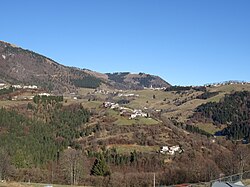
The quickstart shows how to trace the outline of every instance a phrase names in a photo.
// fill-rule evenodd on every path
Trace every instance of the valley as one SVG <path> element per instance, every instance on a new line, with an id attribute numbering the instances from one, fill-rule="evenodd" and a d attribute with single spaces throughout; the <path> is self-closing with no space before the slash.
<path id="1" fill-rule="evenodd" d="M 58 183 L 100 185 L 99 177 L 92 173 L 94 158 L 105 159 L 112 177 L 125 177 L 124 185 L 132 178 L 139 185 L 146 183 L 151 184 L 153 179 L 143 180 L 141 179 L 155 172 L 160 184 L 170 184 L 187 182 L 200 180 L 207 181 L 216 178 L 221 171 L 231 174 L 241 168 L 240 161 L 235 160 L 235 165 L 230 166 L 232 170 L 224 170 L 225 166 L 218 157 L 224 152 L 230 155 L 238 154 L 235 150 L 241 150 L 243 154 L 248 154 L 248 145 L 232 142 L 223 137 L 215 137 L 214 133 L 225 128 L 227 124 L 214 125 L 212 121 L 195 121 L 192 117 L 196 112 L 196 108 L 209 102 L 219 102 L 227 95 L 235 92 L 250 91 L 250 84 L 229 84 L 225 85 L 203 87 L 183 88 L 175 87 L 174 90 L 146 88 L 139 90 L 120 90 L 107 88 L 103 89 L 78 88 L 76 93 L 67 93 L 62 95 L 46 94 L 46 90 L 25 88 L 16 89 L 9 93 L 1 95 L 0 106 L 9 110 L 13 110 L 31 120 L 44 123 L 47 130 L 46 124 L 54 124 L 53 118 L 59 118 L 55 121 L 61 121 L 64 117 L 54 116 L 66 110 L 70 111 L 75 108 L 79 111 L 81 107 L 89 111 L 90 117 L 84 122 L 73 121 L 72 125 L 78 122 L 78 126 L 68 126 L 71 122 L 62 122 L 67 126 L 58 126 L 51 135 L 60 141 L 55 144 L 48 156 L 41 164 L 45 166 L 38 171 L 34 171 L 33 166 L 38 164 L 31 160 L 27 169 L 23 164 L 29 160 L 19 160 L 22 164 L 15 169 L 28 171 L 28 176 L 20 176 L 21 181 L 31 180 L 35 182 L 55 181 Z M 76 173 L 73 177 L 62 171 L 62 167 L 68 167 L 64 156 L 71 155 L 75 163 Z M 170 154 L 160 152 L 162 146 L 180 146 L 183 152 Z M 37 178 L 38 172 L 43 172 L 47 173 L 42 180 Z M 170 180 L 163 180 L 164 173 L 172 173 Z M 207 165 L 199 165 L 205 159 L 212 170 L 206 170 Z M 198 175 L 183 168 L 189 167 L 194 170 L 200 171 Z M 69 120 L 74 119 L 73 114 L 65 114 Z M 180 179 L 176 177 L 182 172 L 186 177 Z M 103 184 L 110 184 L 115 182 L 112 178 Z M 56 97 L 63 97 L 61 101 L 55 101 Z M 51 171 L 56 171 L 58 175 L 50 175 Z M 52 147 L 53 137 L 47 146 Z M 40 100 L 36 101 L 37 95 L 41 95 Z M 224 157 L 225 161 L 230 162 L 228 157 Z M 62 155 L 55 160 L 57 154 Z M 60 182 L 62 176 L 67 177 Z M 3 127 L 1 134 L 5 132 Z M 243 160 L 247 163 L 247 157 Z M 84 159 L 86 163 L 81 164 Z M 58 127 L 63 129 L 58 131 Z M 51 165 L 47 165 L 48 160 Z M 56 152 L 59 147 L 60 151 Z"/>
<path id="2" fill-rule="evenodd" d="M 124 72 L 103 74 L 90 70 L 64 66 L 48 58 L 34 52 L 20 48 L 5 42 L 0 42 L 0 161 L 0 179 L 6 182 L 16 181 L 18 186 L 21 182 L 61 184 L 89 186 L 152 186 L 154 174 L 158 185 L 171 185 L 175 184 L 207 182 L 218 178 L 222 174 L 226 176 L 250 170 L 250 149 L 249 145 L 250 133 L 250 82 L 230 81 L 200 86 L 174 86 L 157 76 L 144 73 L 134 73 Z"/>

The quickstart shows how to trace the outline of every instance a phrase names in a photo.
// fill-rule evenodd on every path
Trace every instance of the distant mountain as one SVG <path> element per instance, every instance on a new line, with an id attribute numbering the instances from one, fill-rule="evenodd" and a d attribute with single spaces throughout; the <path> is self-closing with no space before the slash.
<path id="1" fill-rule="evenodd" d="M 118 73 L 107 73 L 109 80 L 111 80 L 115 82 L 116 84 L 113 86 L 119 87 L 123 89 L 140 89 L 145 87 L 149 88 L 151 87 L 155 88 L 164 87 L 170 87 L 171 85 L 164 80 L 158 76 L 142 73 L 136 74 L 132 74 L 128 72 L 120 72 Z"/>
<path id="2" fill-rule="evenodd" d="M 152 76 L 147 74 L 132 74 L 126 73 L 108 74 L 104 74 L 85 69 L 81 69 L 73 67 L 68 67 L 60 64 L 49 58 L 29 50 L 23 49 L 12 44 L 6 42 L 0 41 L 0 82 L 10 83 L 11 84 L 31 84 L 36 85 L 50 91 L 58 92 L 62 93 L 67 92 L 71 92 L 75 91 L 77 87 L 92 88 L 96 88 L 103 84 L 110 87 L 122 89 L 143 88 L 144 86 L 148 87 L 152 85 L 154 87 L 162 87 L 169 86 L 169 84 L 160 78 L 156 76 Z"/>

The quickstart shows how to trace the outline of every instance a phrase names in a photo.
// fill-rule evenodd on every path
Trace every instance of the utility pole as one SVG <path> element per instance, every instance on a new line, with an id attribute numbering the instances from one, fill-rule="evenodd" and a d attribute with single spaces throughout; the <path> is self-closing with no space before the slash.
<path id="1" fill-rule="evenodd" d="M 153 187 L 155 187 L 155 172 L 154 175 Z"/>
<path id="2" fill-rule="evenodd" d="M 54 173 L 53 170 L 53 162 L 52 160 L 51 167 L 51 184 L 53 184 Z"/>

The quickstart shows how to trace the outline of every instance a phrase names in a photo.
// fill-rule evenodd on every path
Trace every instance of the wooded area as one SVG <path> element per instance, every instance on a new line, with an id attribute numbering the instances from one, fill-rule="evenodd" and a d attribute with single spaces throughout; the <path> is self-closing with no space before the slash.
<path id="1" fill-rule="evenodd" d="M 113 119 L 93 110 L 91 112 L 85 109 L 81 104 L 63 105 L 63 96 L 35 96 L 33 102 L 28 103 L 25 111 L 1 108 L 0 113 L 0 175 L 1 179 L 20 181 L 25 181 L 66 184 L 76 184 L 100 186 L 149 186 L 153 184 L 153 173 L 155 173 L 158 185 L 167 185 L 179 183 L 206 181 L 217 178 L 222 173 L 228 175 L 250 169 L 250 164 L 249 160 L 250 150 L 248 145 L 241 145 L 236 142 L 218 138 L 214 144 L 212 135 L 192 125 L 162 119 L 162 124 L 152 125 L 126 125 L 118 126 L 113 124 Z M 244 116 L 236 118 L 235 115 L 248 110 L 249 93 L 244 92 L 227 95 L 224 100 L 219 103 L 208 103 L 197 108 L 197 112 L 194 116 L 198 119 L 205 118 L 209 120 L 218 119 L 213 117 L 215 111 L 221 111 L 218 116 L 223 116 L 227 122 L 232 119 L 245 119 Z M 160 147 L 167 138 L 169 144 L 179 144 L 184 151 L 171 156 L 162 154 L 157 151 L 144 152 L 131 149 L 125 152 L 119 151 L 119 146 L 127 145 L 131 147 L 135 145 L 145 147 L 151 146 Z M 238 128 L 243 129 L 241 134 L 233 122 L 228 125 L 232 138 L 240 138 L 249 133 L 247 122 Z M 237 102 L 241 109 L 231 109 L 229 102 Z M 92 117 L 100 120 L 95 123 L 89 121 Z M 101 138 L 104 133 L 109 134 L 109 138 Z M 235 118 L 225 117 L 227 113 L 234 116 Z M 118 144 L 118 148 L 110 146 Z M 218 125 L 219 120 L 213 122 Z M 161 133 L 165 133 L 163 138 Z M 213 107 L 219 107 L 217 110 Z"/>
<path id="2" fill-rule="evenodd" d="M 227 95 L 218 103 L 214 102 L 210 102 L 202 105 L 197 108 L 193 118 L 199 120 L 203 118 L 212 122 L 217 126 L 223 124 L 228 126 L 220 132 L 216 134 L 226 136 L 230 139 L 238 140 L 243 138 L 248 140 L 250 133 L 250 124 L 249 126 L 250 118 L 250 92 L 246 91 L 242 92 L 237 92 Z"/>

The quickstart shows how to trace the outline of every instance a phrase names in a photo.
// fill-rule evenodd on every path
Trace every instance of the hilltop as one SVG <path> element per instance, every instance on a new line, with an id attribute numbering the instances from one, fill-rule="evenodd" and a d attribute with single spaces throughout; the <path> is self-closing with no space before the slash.
<path id="1" fill-rule="evenodd" d="M 153 87 L 154 88 L 161 88 L 165 87 L 166 88 L 172 86 L 158 76 L 142 73 L 137 74 L 133 74 L 128 72 L 120 72 L 118 73 L 107 73 L 108 78 L 116 83 L 115 87 L 122 89 L 141 89 L 146 87 L 147 88 Z"/>

